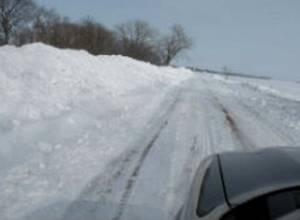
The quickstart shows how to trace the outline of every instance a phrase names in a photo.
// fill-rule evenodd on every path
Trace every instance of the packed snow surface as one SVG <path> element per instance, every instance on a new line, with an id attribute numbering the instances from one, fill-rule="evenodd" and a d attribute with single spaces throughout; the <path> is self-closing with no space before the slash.
<path id="1" fill-rule="evenodd" d="M 63 50 L 40 44 L 34 44 L 18 48 L 10 46 L 0 47 L 0 220 L 133 220 L 174 219 L 183 203 L 195 171 L 202 159 L 214 153 L 235 150 L 249 150 L 273 146 L 297 146 L 300 140 L 300 97 L 299 84 L 290 82 L 264 81 L 217 77 L 206 74 L 195 74 L 185 69 L 178 69 L 167 67 L 158 67 L 121 56 L 93 56 L 83 51 Z M 230 127 L 233 120 L 236 128 Z M 228 121 L 229 115 L 232 121 Z"/>

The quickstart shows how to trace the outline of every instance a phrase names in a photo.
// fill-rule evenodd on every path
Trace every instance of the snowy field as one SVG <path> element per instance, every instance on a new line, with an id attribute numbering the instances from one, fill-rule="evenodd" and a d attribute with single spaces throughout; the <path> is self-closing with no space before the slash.
<path id="1" fill-rule="evenodd" d="M 297 146 L 300 142 L 300 84 L 289 82 L 250 80 L 235 78 L 226 79 L 206 74 L 195 74 L 187 70 L 164 67 L 157 67 L 120 56 L 93 56 L 83 51 L 61 50 L 40 44 L 34 44 L 18 48 L 7 46 L 0 48 L 0 207 L 0 220 L 7 220 L 133 220 L 174 219 L 188 190 L 192 178 L 201 160 L 211 154 L 224 151 L 239 150 L 244 151 L 273 146 Z"/>
<path id="2" fill-rule="evenodd" d="M 275 80 L 256 79 L 252 79 L 243 77 L 231 77 L 230 80 L 233 81 L 237 81 L 237 83 L 245 82 L 243 83 L 247 86 L 248 86 L 252 87 L 275 96 L 279 96 L 284 98 L 298 100 L 300 101 L 300 82 L 283 81 Z"/>

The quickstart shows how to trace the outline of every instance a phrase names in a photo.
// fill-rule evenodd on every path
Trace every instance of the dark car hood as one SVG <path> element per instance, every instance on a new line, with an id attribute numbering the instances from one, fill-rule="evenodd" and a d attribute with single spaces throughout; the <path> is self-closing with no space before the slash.
<path id="1" fill-rule="evenodd" d="M 224 181 L 226 195 L 230 205 L 237 205 L 242 203 L 251 198 L 277 190 L 291 187 L 300 186 L 300 148 L 283 147 L 281 148 L 269 148 L 255 152 L 227 153 L 219 155 Z"/>

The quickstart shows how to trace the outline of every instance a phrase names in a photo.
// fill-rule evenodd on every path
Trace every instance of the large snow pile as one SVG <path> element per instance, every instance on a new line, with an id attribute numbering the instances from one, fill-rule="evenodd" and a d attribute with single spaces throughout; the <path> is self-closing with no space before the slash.
<path id="1" fill-rule="evenodd" d="M 192 75 L 189 70 L 158 67 L 121 56 L 93 56 L 84 51 L 62 50 L 41 44 L 33 44 L 18 48 L 11 46 L 0 47 L 0 209 L 0 219 L 4 220 L 13 219 L 45 219 L 47 215 L 51 219 L 59 219 L 67 202 L 76 198 L 91 180 L 103 170 L 107 164 L 132 146 L 142 134 L 141 130 L 148 126 L 154 113 L 158 111 L 160 106 L 168 92 Z M 55 211 L 51 210 L 42 217 L 35 214 L 47 207 L 54 207 Z"/>
<path id="2" fill-rule="evenodd" d="M 124 57 L 118 56 L 93 56 L 84 51 L 66 50 L 61 50 L 41 44 L 34 44 L 20 48 L 16 48 L 11 46 L 2 47 L 0 51 L 0 87 L 2 108 L 0 114 L 14 114 L 18 116 L 33 119 L 37 119 L 43 116 L 57 115 L 59 113 L 70 109 L 75 104 L 84 99 L 94 100 L 117 101 L 112 99 L 129 93 L 135 90 L 143 88 L 163 88 L 169 85 L 175 84 L 188 77 L 187 71 L 179 71 L 172 68 L 159 68 L 155 66 Z"/>

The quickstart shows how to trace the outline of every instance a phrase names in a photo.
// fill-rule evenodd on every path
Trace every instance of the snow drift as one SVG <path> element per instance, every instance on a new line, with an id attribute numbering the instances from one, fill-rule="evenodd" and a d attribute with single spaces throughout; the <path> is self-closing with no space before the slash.
<path id="1" fill-rule="evenodd" d="M 93 56 L 84 51 L 63 50 L 37 43 L 19 48 L 12 46 L 5 46 L 0 48 L 0 176 L 0 219 L 35 219 L 31 214 L 37 212 L 42 207 L 46 207 L 52 204 L 59 204 L 54 211 L 46 212 L 45 216 L 36 218 L 44 220 L 46 215 L 51 219 L 59 219 L 68 201 L 72 201 L 94 177 L 104 169 L 105 165 L 130 148 L 142 134 L 141 130 L 148 126 L 154 113 L 157 112 L 167 93 L 193 74 L 187 70 L 164 67 L 158 67 L 121 56 Z"/>
<path id="2" fill-rule="evenodd" d="M 176 84 L 187 78 L 191 72 L 184 70 L 178 70 L 171 68 L 161 68 L 125 57 L 119 56 L 93 56 L 84 51 L 68 50 L 61 50 L 38 43 L 18 48 L 11 46 L 2 47 L 0 51 L 0 81 L 1 103 L 5 103 L 0 110 L 2 114 L 13 113 L 21 117 L 37 119 L 43 116 L 56 115 L 60 112 L 70 109 L 79 100 L 87 98 L 93 100 L 103 100 L 107 102 L 116 101 L 121 96 L 142 88 L 151 89 L 155 88 L 163 89 L 168 86 Z"/>

